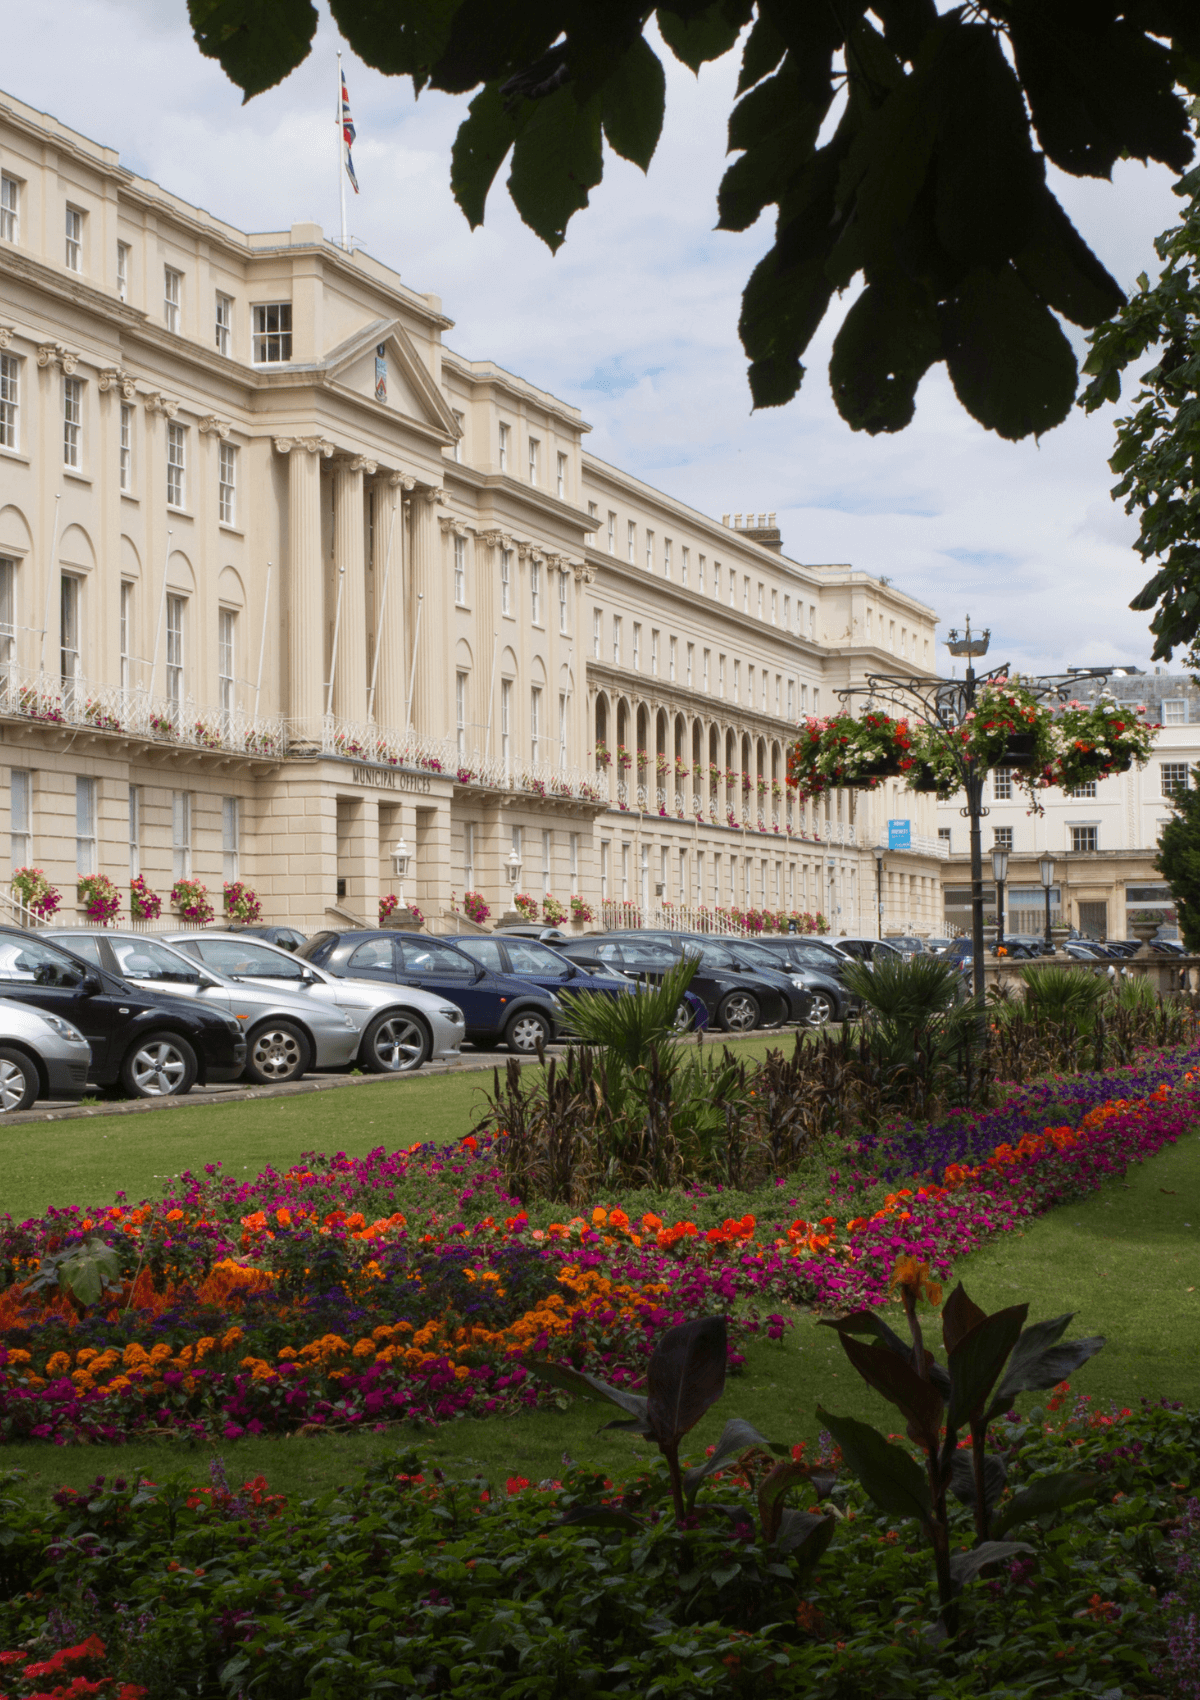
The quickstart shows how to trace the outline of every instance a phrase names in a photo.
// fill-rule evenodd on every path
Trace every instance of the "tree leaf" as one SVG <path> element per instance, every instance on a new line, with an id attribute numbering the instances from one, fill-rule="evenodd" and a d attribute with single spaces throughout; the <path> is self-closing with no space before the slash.
<path id="1" fill-rule="evenodd" d="M 665 43 L 681 62 L 697 73 L 702 64 L 720 57 L 734 47 L 741 30 L 751 18 L 753 7 L 750 0 L 716 0 L 702 10 L 688 7 L 685 15 L 669 7 L 659 6 L 656 15 L 659 30 Z"/>
<path id="2" fill-rule="evenodd" d="M 973 1507 L 976 1501 L 976 1492 L 972 1451 L 964 1448 L 954 1451 L 951 1467 L 950 1490 L 962 1504 Z M 990 1511 L 1002 1494 L 1007 1482 L 1007 1467 L 1004 1459 L 996 1454 L 984 1454 L 984 1484 L 985 1510 Z"/>
<path id="3" fill-rule="evenodd" d="M 928 1521 L 931 1505 L 929 1490 L 924 1473 L 908 1452 L 890 1443 L 873 1427 L 848 1417 L 834 1416 L 818 1406 L 816 1414 L 840 1447 L 847 1463 L 874 1502 L 888 1515 L 919 1518 L 923 1523 Z"/>
<path id="4" fill-rule="evenodd" d="M 389 76 L 410 75 L 417 93 L 428 81 L 430 67 L 440 61 L 450 45 L 456 13 L 461 9 L 458 0 L 405 0 L 402 9 L 392 0 L 329 0 L 331 13 L 339 31 L 356 55 L 366 64 Z M 486 75 L 474 75 L 461 87 L 461 93 L 490 78 Z"/>
<path id="5" fill-rule="evenodd" d="M 686 1471 L 683 1478 L 685 1500 L 689 1513 L 694 1505 L 699 1486 L 710 1475 L 721 1469 L 730 1458 L 753 1446 L 777 1450 L 776 1444 L 768 1442 L 748 1421 L 738 1418 L 728 1420 L 711 1456 L 702 1463 Z"/>
<path id="6" fill-rule="evenodd" d="M 1082 1499 L 1092 1497 L 1101 1483 L 1101 1476 L 1084 1472 L 1070 1471 L 1042 1478 L 1017 1494 L 996 1511 L 992 1518 L 991 1534 L 998 1538 L 1007 1530 L 1031 1518 L 1062 1509 Z"/>
<path id="7" fill-rule="evenodd" d="M 536 101 L 525 103 L 528 110 L 515 145 L 507 187 L 523 220 L 554 252 L 562 245 L 570 216 L 588 205 L 589 190 L 601 181 L 603 169 L 599 96 L 593 96 L 581 109 L 569 84 Z"/>
<path id="8" fill-rule="evenodd" d="M 1092 328 L 1119 311 L 1126 299 L 1123 291 L 1077 231 L 1048 187 L 1043 186 L 1038 217 L 1028 242 L 1014 254 L 1014 263 L 1021 276 L 1049 306 L 1077 325 Z"/>
<path id="9" fill-rule="evenodd" d="M 989 1540 L 966 1552 L 953 1553 L 950 1558 L 950 1571 L 952 1580 L 959 1590 L 989 1564 L 1001 1562 L 1021 1554 L 1032 1554 L 1035 1550 L 1026 1543 Z"/>
<path id="10" fill-rule="evenodd" d="M 1028 1304 L 1021 1304 L 994 1313 L 972 1327 L 947 1356 L 952 1389 L 947 1416 L 947 1429 L 958 1430 L 975 1415 L 982 1417 L 983 1406 L 1018 1340 L 1028 1312 Z"/>
<path id="11" fill-rule="evenodd" d="M 985 1320 L 987 1313 L 969 1299 L 960 1280 L 947 1298 L 942 1308 L 942 1329 L 945 1348 L 948 1354 L 967 1333 L 979 1323 Z"/>
<path id="12" fill-rule="evenodd" d="M 745 40 L 736 93 L 739 97 L 777 68 L 788 48 L 769 16 L 760 10 Z"/>
<path id="13" fill-rule="evenodd" d="M 582 1525 L 619 1528 L 627 1532 L 639 1532 L 644 1526 L 638 1518 L 616 1507 L 599 1505 L 573 1507 L 560 1519 L 559 1526 L 575 1526 Z"/>
<path id="14" fill-rule="evenodd" d="M 459 128 L 452 148 L 450 182 L 453 195 L 473 230 L 483 223 L 487 196 L 498 171 L 518 135 L 520 126 L 518 120 L 505 109 L 505 102 L 498 85 L 491 82 L 470 103 L 468 115 Z"/>
<path id="15" fill-rule="evenodd" d="M 834 1516 L 818 1514 L 792 1508 L 785 1508 L 774 1541 L 775 1550 L 781 1555 L 790 1555 L 794 1561 L 804 1566 L 810 1566 L 821 1558 L 832 1541 L 837 1521 Z"/>
<path id="16" fill-rule="evenodd" d="M 666 1331 L 652 1355 L 647 1368 L 647 1419 L 658 1445 L 675 1445 L 723 1394 L 726 1370 L 726 1318 L 710 1317 L 690 1321 Z"/>
<path id="17" fill-rule="evenodd" d="M 244 91 L 244 101 L 280 82 L 309 55 L 319 16 L 311 0 L 189 0 L 188 10 L 194 37 L 202 53 L 219 61 L 228 78 Z"/>
<path id="18" fill-rule="evenodd" d="M 935 1448 L 944 1408 L 942 1396 L 932 1383 L 920 1377 L 910 1363 L 885 1348 L 868 1346 L 843 1334 L 841 1344 L 852 1364 L 867 1383 L 895 1405 L 919 1433 L 930 1448 Z"/>
<path id="19" fill-rule="evenodd" d="M 831 388 L 839 413 L 853 429 L 875 434 L 903 430 L 914 418 L 916 390 L 927 369 L 942 355 L 936 303 L 927 290 L 895 271 L 885 278 L 870 282 L 850 308 L 834 340 L 829 369 Z"/>
<path id="20" fill-rule="evenodd" d="M 1065 420 L 1074 400 L 1078 367 L 1071 346 L 1050 310 L 1035 299 L 1011 265 L 995 272 L 979 267 L 969 273 L 940 311 L 945 360 L 958 398 L 980 424 L 1011 441 L 1044 432 Z"/>
<path id="21" fill-rule="evenodd" d="M 1023 1330 L 1014 1348 L 1004 1377 L 986 1412 L 985 1421 L 990 1422 L 997 1415 L 1009 1409 L 1019 1393 L 1047 1389 L 1068 1378 L 1105 1344 L 1104 1337 L 1091 1337 L 1058 1344 L 1074 1313 L 1066 1313 L 1058 1317 L 1042 1321 Z"/>
<path id="22" fill-rule="evenodd" d="M 665 107 L 665 76 L 662 64 L 640 34 L 603 85 L 602 116 L 604 135 L 615 152 L 647 171 L 661 132 Z"/>

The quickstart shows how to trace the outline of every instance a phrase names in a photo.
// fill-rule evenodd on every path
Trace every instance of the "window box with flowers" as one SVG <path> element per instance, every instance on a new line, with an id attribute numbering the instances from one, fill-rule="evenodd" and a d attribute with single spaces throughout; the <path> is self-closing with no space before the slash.
<path id="1" fill-rule="evenodd" d="M 224 883 L 224 906 L 227 917 L 232 921 L 248 925 L 260 921 L 262 912 L 261 903 L 254 891 L 240 880 Z"/>
<path id="2" fill-rule="evenodd" d="M 116 918 L 120 911 L 121 903 L 119 890 L 108 876 L 101 874 L 83 876 L 77 883 L 78 901 L 83 908 L 89 923 L 106 926 Z"/>
<path id="3" fill-rule="evenodd" d="M 465 766 L 461 766 L 457 768 L 455 777 L 458 784 L 463 785 L 469 785 L 474 781 L 475 776 L 472 770 Z"/>
<path id="4" fill-rule="evenodd" d="M 177 736 L 177 730 L 174 720 L 168 715 L 154 713 L 149 716 L 148 722 L 151 732 L 158 737 L 174 740 Z"/>
<path id="5" fill-rule="evenodd" d="M 612 763 L 612 756 L 606 744 L 602 741 L 598 740 L 595 745 L 595 763 L 597 768 L 607 768 Z"/>
<path id="6" fill-rule="evenodd" d="M 566 907 L 549 893 L 545 893 L 542 902 L 542 917 L 548 925 L 557 926 L 567 919 L 568 912 Z"/>
<path id="7" fill-rule="evenodd" d="M 130 914 L 133 921 L 144 921 L 157 919 L 161 913 L 162 901 L 159 895 L 148 887 L 143 876 L 137 875 L 130 881 Z"/>
<path id="8" fill-rule="evenodd" d="M 208 722 L 196 721 L 192 741 L 202 748 L 210 750 L 215 750 L 222 747 L 222 739 L 220 729 Z"/>
<path id="9" fill-rule="evenodd" d="M 89 700 L 85 707 L 85 718 L 90 725 L 99 730 L 119 732 L 123 729 L 120 720 L 114 715 L 107 711 L 99 701 Z"/>
<path id="10" fill-rule="evenodd" d="M 594 911 L 583 899 L 576 895 L 572 895 L 570 899 L 570 917 L 573 922 L 582 923 L 591 923 L 595 918 Z"/>
<path id="11" fill-rule="evenodd" d="M 513 907 L 521 918 L 530 921 L 538 920 L 539 906 L 537 900 L 528 893 L 518 892 L 513 894 Z"/>
<path id="12" fill-rule="evenodd" d="M 633 764 L 633 758 L 628 748 L 623 745 L 618 745 L 617 752 L 617 764 L 618 770 L 624 772 L 629 770 Z"/>
<path id="13" fill-rule="evenodd" d="M 34 915 L 47 921 L 61 906 L 61 896 L 57 889 L 51 885 L 43 870 L 27 866 L 14 869 L 10 883 L 11 889 L 21 905 Z"/>
<path id="14" fill-rule="evenodd" d="M 186 878 L 175 882 L 170 897 L 172 906 L 183 919 L 198 924 L 206 924 L 214 919 L 215 912 L 206 887 L 196 879 Z"/>
<path id="15" fill-rule="evenodd" d="M 477 924 L 481 925 L 486 922 L 490 914 L 490 909 L 481 893 L 473 891 L 465 891 L 463 902 L 463 910 L 468 919 Z"/>

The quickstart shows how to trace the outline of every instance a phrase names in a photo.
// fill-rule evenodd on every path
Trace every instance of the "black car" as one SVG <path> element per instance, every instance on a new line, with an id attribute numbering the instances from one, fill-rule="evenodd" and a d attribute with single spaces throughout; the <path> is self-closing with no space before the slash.
<path id="1" fill-rule="evenodd" d="M 387 929 L 318 932 L 297 953 L 333 975 L 415 986 L 443 996 L 463 1010 L 466 1038 L 476 1044 L 504 1043 L 515 1053 L 529 1055 L 554 1040 L 562 1012 L 556 996 L 524 980 L 496 972 L 468 956 L 451 941 Z M 390 964 L 380 962 L 379 944 L 385 941 L 392 945 Z M 353 958 L 368 942 L 376 945 L 359 963 Z"/>
<path id="2" fill-rule="evenodd" d="M 727 1031 L 743 1033 L 760 1026 L 779 1026 L 787 1016 L 789 1003 L 782 992 L 766 977 L 731 969 L 718 951 L 692 947 L 700 962 L 689 989 L 703 1001 L 711 1023 Z M 560 945 L 561 954 L 586 967 L 611 968 L 653 984 L 660 983 L 664 974 L 678 962 L 683 951 L 672 946 L 669 934 L 631 932 L 586 936 Z"/>
<path id="3" fill-rule="evenodd" d="M 234 923 L 227 926 L 224 930 L 256 937 L 290 951 L 298 952 L 307 939 L 307 935 L 295 928 L 284 925 L 239 925 Z"/>
<path id="4" fill-rule="evenodd" d="M 822 1026 L 831 1021 L 839 1022 L 854 1018 L 861 1011 L 861 999 L 844 985 L 842 976 L 846 961 L 838 953 L 806 935 L 785 935 L 764 936 L 751 941 L 755 950 L 774 959 L 792 976 L 802 979 L 813 1000 L 808 1017 L 809 1025 Z"/>
<path id="5" fill-rule="evenodd" d="M 18 999 L 72 1023 L 89 1042 L 92 1058 L 88 1081 L 106 1087 L 119 1084 L 135 1097 L 179 1096 L 191 1090 L 192 1086 L 236 1079 L 243 1071 L 247 1055 L 244 1033 L 234 1017 L 184 1000 L 142 991 L 58 945 L 21 929 L 0 929 L 0 996 Z"/>
<path id="6" fill-rule="evenodd" d="M 757 941 L 735 936 L 717 936 L 701 933 L 654 934 L 668 939 L 681 950 L 703 948 L 708 963 L 713 967 L 718 964 L 767 982 L 783 996 L 786 1004 L 785 1023 L 809 1024 L 813 997 L 798 975 L 793 975 L 784 963 L 757 949 Z"/>

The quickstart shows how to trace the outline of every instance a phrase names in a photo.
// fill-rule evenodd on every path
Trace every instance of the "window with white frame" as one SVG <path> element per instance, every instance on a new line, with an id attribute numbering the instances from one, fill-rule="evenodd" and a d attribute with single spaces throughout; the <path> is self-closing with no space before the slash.
<path id="1" fill-rule="evenodd" d="M 502 473 L 509 471 L 509 459 L 511 428 L 507 423 L 500 422 L 498 427 L 499 455 L 499 469 Z"/>
<path id="2" fill-rule="evenodd" d="M 1096 852 L 1098 848 L 1098 827 L 1094 825 L 1071 825 L 1070 830 L 1072 854 Z"/>
<path id="3" fill-rule="evenodd" d="M 236 679 L 235 669 L 236 611 L 229 609 L 218 609 L 218 689 L 219 707 L 224 715 L 232 714 L 235 703 Z"/>
<path id="4" fill-rule="evenodd" d="M 783 597 L 783 625 L 784 629 L 790 629 L 791 615 L 791 599 L 789 594 L 785 593 Z"/>
<path id="5" fill-rule="evenodd" d="M 290 361 L 292 357 L 292 302 L 255 304 L 252 308 L 252 361 L 257 364 L 276 364 Z"/>
<path id="6" fill-rule="evenodd" d="M 218 448 L 218 476 L 219 522 L 232 526 L 236 523 L 236 497 L 239 450 L 236 445 L 221 441 Z"/>
<path id="7" fill-rule="evenodd" d="M 463 856 L 464 890 L 468 892 L 475 890 L 475 823 L 465 821 L 463 829 Z"/>
<path id="8" fill-rule="evenodd" d="M 764 617 L 764 585 L 761 580 L 758 584 L 757 609 L 757 616 L 761 621 Z"/>
<path id="9" fill-rule="evenodd" d="M 600 893 L 602 901 L 608 901 L 610 894 L 611 860 L 611 840 L 600 840 Z"/>
<path id="10" fill-rule="evenodd" d="M 729 606 L 732 608 L 736 607 L 736 574 L 735 569 L 731 567 L 728 573 L 729 596 L 728 599 Z"/>
<path id="11" fill-rule="evenodd" d="M 182 706 L 185 692 L 184 663 L 184 625 L 186 600 L 183 596 L 167 594 L 166 599 L 166 673 L 167 698 L 176 711 Z"/>
<path id="12" fill-rule="evenodd" d="M 636 562 L 636 523 L 631 521 L 627 525 L 627 558 L 630 563 Z"/>
<path id="13" fill-rule="evenodd" d="M 464 606 L 466 602 L 465 570 L 466 542 L 465 537 L 455 535 L 453 539 L 453 559 L 454 599 L 457 606 Z"/>
<path id="14" fill-rule="evenodd" d="M 530 693 L 530 743 L 531 759 L 535 764 L 541 759 L 542 749 L 542 706 L 543 692 L 541 686 L 533 686 Z"/>
<path id="15" fill-rule="evenodd" d="M 782 710 L 782 676 L 776 674 L 775 679 L 775 695 L 774 710 L 776 717 L 780 717 Z"/>
<path id="16" fill-rule="evenodd" d="M 612 635 L 613 665 L 621 666 L 622 637 L 622 618 L 615 614 L 612 619 Z"/>
<path id="17" fill-rule="evenodd" d="M 607 551 L 610 556 L 615 555 L 615 543 L 617 514 L 613 511 L 608 511 L 607 520 Z"/>
<path id="18" fill-rule="evenodd" d="M 663 549 L 663 556 L 664 578 L 670 579 L 672 575 L 672 540 L 669 538 L 664 538 Z"/>
<path id="19" fill-rule="evenodd" d="M 20 183 L 14 178 L 6 174 L 0 174 L 0 239 L 15 244 L 19 241 Z"/>
<path id="20" fill-rule="evenodd" d="M 119 680 L 122 691 L 128 691 L 132 683 L 132 671 L 133 605 L 134 585 L 128 581 L 121 581 L 119 595 Z"/>
<path id="21" fill-rule="evenodd" d="M 630 869 L 631 845 L 624 841 L 621 846 L 621 900 L 626 903 L 629 901 L 630 891 Z"/>
<path id="22" fill-rule="evenodd" d="M 65 266 L 76 273 L 82 271 L 83 214 L 81 210 L 68 205 L 65 210 Z"/>
<path id="23" fill-rule="evenodd" d="M 800 688 L 800 707 L 802 715 L 807 714 L 808 708 L 808 686 L 807 682 L 802 682 Z"/>
<path id="24" fill-rule="evenodd" d="M 0 557 L 0 666 L 6 669 L 15 660 L 16 561 L 9 557 Z"/>
<path id="25" fill-rule="evenodd" d="M 240 875 L 240 800 L 237 796 L 224 796 L 222 800 L 222 832 L 223 878 L 227 883 L 237 881 Z"/>
<path id="26" fill-rule="evenodd" d="M 568 869 L 569 877 L 573 891 L 578 880 L 579 868 L 579 856 L 580 834 L 576 832 L 571 832 L 568 837 Z"/>
<path id="27" fill-rule="evenodd" d="M 1187 713 L 1188 705 L 1186 699 L 1165 699 L 1162 703 L 1162 725 L 1167 726 L 1182 725 L 1187 723 Z"/>
<path id="28" fill-rule="evenodd" d="M 467 691 L 468 677 L 465 671 L 457 671 L 455 678 L 455 696 L 456 742 L 457 754 L 460 760 L 465 756 L 466 738 Z"/>
<path id="29" fill-rule="evenodd" d="M 530 591 L 531 621 L 536 626 L 541 624 L 541 618 L 542 567 L 540 562 L 531 559 L 530 566 Z"/>
<path id="30" fill-rule="evenodd" d="M 10 856 L 13 869 L 30 865 L 33 859 L 32 840 L 33 805 L 33 773 L 29 770 L 11 768 L 10 773 Z"/>
<path id="31" fill-rule="evenodd" d="M 937 832 L 938 840 L 950 847 L 952 836 L 952 829 L 948 827 L 938 827 Z"/>
<path id="32" fill-rule="evenodd" d="M 602 611 L 598 609 L 593 609 L 593 659 L 601 659 L 602 647 Z"/>
<path id="33" fill-rule="evenodd" d="M 790 721 L 795 719 L 795 682 L 792 678 L 787 681 L 787 717 Z"/>
<path id="34" fill-rule="evenodd" d="M 185 505 L 186 487 L 186 453 L 187 427 L 170 420 L 167 425 L 167 505 L 181 510 Z"/>
<path id="35" fill-rule="evenodd" d="M 129 874 L 131 879 L 136 879 L 140 874 L 141 798 L 139 786 L 130 784 L 128 788 L 127 817 L 129 861 Z"/>
<path id="36" fill-rule="evenodd" d="M 455 423 L 458 429 L 453 446 L 453 456 L 456 463 L 462 463 L 462 444 L 464 429 L 464 414 L 457 410 L 452 410 Z"/>
<path id="37" fill-rule="evenodd" d="M 641 634 L 642 628 L 640 622 L 634 622 L 632 628 L 632 666 L 634 670 L 640 670 Z"/>
<path id="38" fill-rule="evenodd" d="M 192 869 L 192 797 L 188 791 L 172 791 L 172 875 L 174 881 L 190 877 Z"/>
<path id="39" fill-rule="evenodd" d="M 537 485 L 539 480 L 540 440 L 530 436 L 528 440 L 528 479 L 531 485 Z"/>
<path id="40" fill-rule="evenodd" d="M 749 614 L 750 610 L 750 591 L 751 581 L 749 575 L 743 575 L 743 600 L 742 607 L 744 613 Z"/>
<path id="41" fill-rule="evenodd" d="M 732 699 L 735 704 L 740 701 L 740 688 L 741 666 L 740 660 L 736 659 L 733 661 L 732 680 L 733 687 L 732 694 Z"/>
<path id="42" fill-rule="evenodd" d="M 711 652 L 708 648 L 704 648 L 702 656 L 702 688 L 705 693 L 708 693 L 710 688 L 710 674 Z"/>
<path id="43" fill-rule="evenodd" d="M 559 729 L 558 746 L 558 761 L 560 768 L 566 766 L 567 758 L 568 698 L 567 691 L 560 691 L 558 695 L 558 725 Z"/>
<path id="44" fill-rule="evenodd" d="M 766 713 L 768 708 L 768 674 L 765 668 L 761 672 L 761 708 L 763 713 Z M 753 697 L 751 693 L 750 701 L 752 706 L 753 701 Z"/>
<path id="45" fill-rule="evenodd" d="M 180 327 L 182 275 L 178 270 L 170 267 L 164 267 L 164 295 L 163 302 L 165 327 L 171 332 L 178 333 Z"/>
<path id="46" fill-rule="evenodd" d="M 19 449 L 20 361 L 16 356 L 5 354 L 0 356 L 0 447 L 12 450 Z"/>
<path id="47" fill-rule="evenodd" d="M 652 627 L 651 634 L 651 664 L 650 668 L 652 676 L 657 677 L 659 672 L 660 632 Z"/>
<path id="48" fill-rule="evenodd" d="M 569 632 L 569 574 L 564 570 L 559 571 L 558 580 L 559 633 L 564 635 Z"/>
<path id="49" fill-rule="evenodd" d="M 123 242 L 117 242 L 116 284 L 118 300 L 124 303 L 128 298 L 128 272 L 130 245 Z"/>
<path id="50" fill-rule="evenodd" d="M 654 531 L 647 529 L 645 535 L 645 569 L 648 573 L 653 571 L 654 541 Z"/>
<path id="51" fill-rule="evenodd" d="M 542 829 L 541 836 L 542 864 L 542 885 L 543 893 L 549 893 L 551 885 L 552 869 L 552 831 L 548 829 Z"/>
<path id="52" fill-rule="evenodd" d="M 229 296 L 218 292 L 215 296 L 214 327 L 216 351 L 220 354 L 227 357 L 231 354 L 233 301 Z"/>
<path id="53" fill-rule="evenodd" d="M 502 762 L 507 773 L 511 767 L 511 722 L 512 700 L 512 680 L 501 680 L 500 695 L 500 737 Z"/>
<path id="54" fill-rule="evenodd" d="M 566 500 L 567 472 L 567 456 L 559 451 L 556 458 L 556 494 L 560 500 Z"/>
<path id="55" fill-rule="evenodd" d="M 589 500 L 587 504 L 589 519 L 598 519 L 598 507 L 595 502 Z M 590 528 L 594 533 L 599 527 Z"/>
<path id="56" fill-rule="evenodd" d="M 81 877 L 93 874 L 96 870 L 96 780 L 78 775 L 75 782 L 76 804 L 76 874 Z"/>
<path id="57" fill-rule="evenodd" d="M 1014 793 L 1014 774 L 1012 769 L 998 766 L 993 772 L 993 796 L 996 801 L 1011 801 Z"/>
<path id="58" fill-rule="evenodd" d="M 690 565 L 690 552 L 688 546 L 681 546 L 680 559 L 680 582 L 682 586 L 687 587 L 689 583 Z"/>
<path id="59" fill-rule="evenodd" d="M 808 621 L 810 641 L 815 641 L 816 635 L 816 610 L 815 605 L 810 605 Z"/>
<path id="60" fill-rule="evenodd" d="M 770 618 L 772 625 L 777 625 L 778 621 L 778 593 L 776 589 L 772 588 L 770 595 Z"/>
<path id="61" fill-rule="evenodd" d="M 1187 762 L 1161 762 L 1160 767 L 1160 783 L 1162 795 L 1171 795 L 1187 791 L 1189 782 L 1189 771 Z"/>
<path id="62" fill-rule="evenodd" d="M 667 846 L 663 845 L 660 849 L 659 870 L 658 876 L 659 894 L 668 899 L 670 895 L 668 871 L 668 864 L 669 852 Z"/>
<path id="63" fill-rule="evenodd" d="M 1085 800 L 1097 798 L 1097 783 L 1095 779 L 1084 781 L 1068 789 L 1067 794 L 1069 798 L 1077 800 Z"/>
<path id="64" fill-rule="evenodd" d="M 73 377 L 64 377 L 62 391 L 63 415 L 63 464 L 69 468 L 77 469 L 82 465 L 83 399 L 83 381 Z"/>
<path id="65" fill-rule="evenodd" d="M 689 642 L 686 647 L 685 670 L 685 683 L 690 688 L 693 683 L 694 661 L 695 645 Z"/>
<path id="66" fill-rule="evenodd" d="M 1013 851 L 1013 828 L 1009 826 L 995 826 L 994 831 L 994 848 L 1009 851 Z"/>
<path id="67" fill-rule="evenodd" d="M 119 489 L 126 494 L 132 490 L 132 454 L 133 408 L 130 403 L 121 403 L 119 422 Z"/>
<path id="68" fill-rule="evenodd" d="M 500 557 L 501 611 L 505 615 L 510 615 L 512 611 L 511 604 L 511 576 L 512 550 L 502 549 Z"/>
<path id="69" fill-rule="evenodd" d="M 80 580 L 73 575 L 63 574 L 60 581 L 60 676 L 64 691 L 73 690 L 81 673 L 80 636 Z"/>
<path id="70" fill-rule="evenodd" d="M 717 678 L 718 686 L 718 696 L 724 700 L 726 693 L 726 658 L 722 653 L 718 657 L 718 674 Z"/>

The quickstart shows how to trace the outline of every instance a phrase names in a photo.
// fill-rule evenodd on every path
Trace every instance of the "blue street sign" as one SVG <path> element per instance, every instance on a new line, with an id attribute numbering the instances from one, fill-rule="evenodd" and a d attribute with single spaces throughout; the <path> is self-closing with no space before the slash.
<path id="1" fill-rule="evenodd" d="M 888 849 L 911 849 L 911 821 L 907 819 L 888 819 Z"/>

